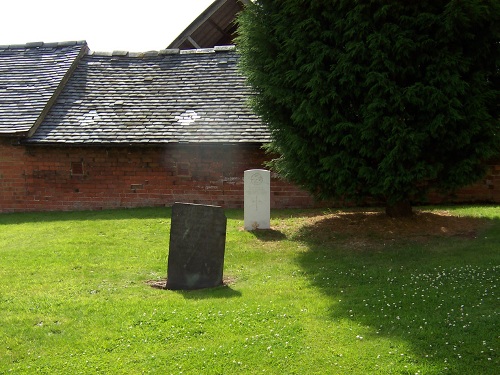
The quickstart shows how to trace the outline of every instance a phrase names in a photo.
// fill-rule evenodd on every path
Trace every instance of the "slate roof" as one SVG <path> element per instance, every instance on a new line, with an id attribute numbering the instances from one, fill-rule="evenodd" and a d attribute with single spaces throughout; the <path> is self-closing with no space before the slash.
<path id="1" fill-rule="evenodd" d="M 31 43 L 23 45 L 0 45 L 0 135 L 24 135 L 42 119 L 45 112 L 64 82 L 65 78 L 69 76 L 72 65 L 79 55 L 86 52 L 87 47 L 85 41 L 79 42 L 48 43 Z"/>
<path id="2" fill-rule="evenodd" d="M 82 57 L 76 69 L 38 129 L 26 142 L 40 144 L 90 145 L 159 144 L 184 142 L 189 143 L 261 143 L 270 141 L 270 134 L 266 125 L 249 109 L 247 101 L 251 92 L 237 68 L 238 54 L 232 45 L 208 49 L 188 50 L 166 50 L 141 54 L 116 51 L 112 53 L 90 53 Z"/>

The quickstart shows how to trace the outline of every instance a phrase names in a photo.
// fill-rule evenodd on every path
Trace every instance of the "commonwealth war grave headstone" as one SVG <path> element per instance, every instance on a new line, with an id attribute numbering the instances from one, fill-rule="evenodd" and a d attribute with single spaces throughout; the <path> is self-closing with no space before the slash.
<path id="1" fill-rule="evenodd" d="M 253 169 L 244 171 L 244 227 L 246 230 L 265 229 L 270 229 L 270 171 L 259 169 Z"/>
<path id="2" fill-rule="evenodd" d="M 172 208 L 172 214 L 170 236 L 170 241 L 166 288 L 174 290 L 186 290 L 208 288 L 223 285 L 223 270 L 227 219 L 222 207 L 183 203 L 175 203 Z"/>

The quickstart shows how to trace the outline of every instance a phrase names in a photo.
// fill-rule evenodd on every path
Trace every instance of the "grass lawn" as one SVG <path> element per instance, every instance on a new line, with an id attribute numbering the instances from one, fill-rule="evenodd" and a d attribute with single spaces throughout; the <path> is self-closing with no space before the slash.
<path id="1" fill-rule="evenodd" d="M 171 291 L 152 288 L 147 281 L 166 278 L 170 219 L 170 209 L 140 209 L 94 212 L 17 214 L 0 214 L 0 374 L 372 374 L 498 374 L 499 328 L 500 206 L 475 207 L 430 208 L 416 218 L 394 221 L 374 212 L 349 211 L 285 210 L 272 212 L 272 230 L 249 232 L 243 230 L 243 211 L 229 210 L 224 274 L 232 281 L 227 286 L 199 291 Z"/>

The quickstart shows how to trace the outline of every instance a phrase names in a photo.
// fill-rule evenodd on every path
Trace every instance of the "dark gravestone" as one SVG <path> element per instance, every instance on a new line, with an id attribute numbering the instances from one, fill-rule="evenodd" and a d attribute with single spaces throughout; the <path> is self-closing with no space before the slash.
<path id="1" fill-rule="evenodd" d="M 167 289 L 180 290 L 198 289 L 219 286 L 223 283 L 223 270 L 225 246 L 226 228 L 227 220 L 221 207 L 192 204 L 175 203 L 172 208 L 172 213 L 167 278 Z"/>

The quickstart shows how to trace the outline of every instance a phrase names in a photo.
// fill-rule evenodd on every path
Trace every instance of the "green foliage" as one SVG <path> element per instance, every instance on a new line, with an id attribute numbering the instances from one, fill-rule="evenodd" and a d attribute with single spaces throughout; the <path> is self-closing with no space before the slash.
<path id="1" fill-rule="evenodd" d="M 280 174 L 321 198 L 339 197 L 356 200 L 371 197 L 385 201 L 389 204 L 424 197 L 429 188 L 451 190 L 477 181 L 485 172 L 484 160 L 500 154 L 499 92 L 500 82 L 500 2 L 496 0 L 377 1 L 325 0 L 312 1 L 294 0 L 260 0 L 249 4 L 239 19 L 241 67 L 256 93 L 252 103 L 256 111 L 269 125 L 274 139 L 269 149 L 278 154 L 272 165 Z"/>

